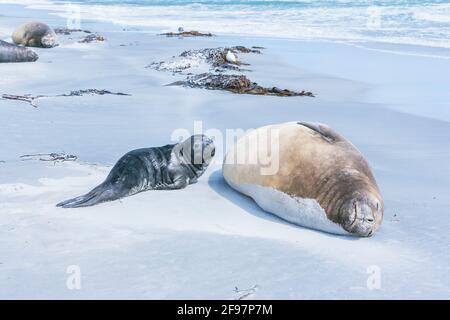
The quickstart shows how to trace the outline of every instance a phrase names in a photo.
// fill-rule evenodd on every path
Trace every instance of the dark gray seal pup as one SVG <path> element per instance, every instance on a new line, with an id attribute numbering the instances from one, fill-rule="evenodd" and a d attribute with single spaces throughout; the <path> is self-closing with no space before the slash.
<path id="1" fill-rule="evenodd" d="M 204 135 L 195 135 L 180 143 L 158 147 L 138 149 L 125 154 L 115 165 L 104 182 L 85 195 L 59 203 L 57 207 L 72 208 L 90 206 L 109 201 L 115 200 L 149 190 L 172 190 L 185 188 L 189 184 L 196 183 L 198 179 L 205 171 L 215 154 L 215 147 L 213 141 Z"/>
<path id="2" fill-rule="evenodd" d="M 22 45 L 32 47 L 51 48 L 57 46 L 57 36 L 53 29 L 47 25 L 43 23 L 39 22 L 29 22 L 31 23 L 26 23 L 17 28 L 12 35 L 13 42 L 18 45 Z"/>
<path id="3" fill-rule="evenodd" d="M 27 48 L 19 46 L 0 40 L 0 63 L 21 62 L 33 62 L 38 59 L 38 55 L 33 51 Z"/>

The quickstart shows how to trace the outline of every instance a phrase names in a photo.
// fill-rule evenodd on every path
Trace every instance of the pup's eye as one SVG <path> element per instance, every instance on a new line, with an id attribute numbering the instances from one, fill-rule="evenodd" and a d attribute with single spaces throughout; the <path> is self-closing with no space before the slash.
<path id="1" fill-rule="evenodd" d="M 184 154 L 183 153 L 183 149 L 180 150 L 180 155 L 183 156 Z"/>

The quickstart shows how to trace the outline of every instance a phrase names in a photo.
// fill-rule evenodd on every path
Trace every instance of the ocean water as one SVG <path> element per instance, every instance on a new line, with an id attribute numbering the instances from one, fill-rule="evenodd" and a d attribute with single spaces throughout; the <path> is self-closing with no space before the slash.
<path id="1" fill-rule="evenodd" d="M 70 1 L 26 0 L 17 2 L 39 7 L 52 8 L 66 14 L 80 13 L 81 19 L 94 19 L 113 22 L 125 26 L 132 26 L 160 31 L 173 31 L 180 27 L 208 31 L 219 34 L 262 36 L 282 38 L 329 40 L 362 43 L 367 42 L 421 46 L 450 49 L 450 1 L 428 0 L 391 0 L 377 1 L 355 0 L 284 0 L 278 1 L 266 0 L 198 0 L 194 1 L 182 0 L 88 0 Z"/>

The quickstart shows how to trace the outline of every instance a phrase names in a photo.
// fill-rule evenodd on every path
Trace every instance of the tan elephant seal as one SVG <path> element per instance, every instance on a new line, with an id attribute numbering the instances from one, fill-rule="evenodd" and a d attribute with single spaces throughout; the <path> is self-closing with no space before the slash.
<path id="1" fill-rule="evenodd" d="M 56 34 L 52 28 L 45 24 L 40 22 L 30 22 L 22 25 L 13 32 L 12 38 L 15 44 L 20 45 L 31 47 L 51 48 L 57 46 L 57 38 Z"/>
<path id="2" fill-rule="evenodd" d="M 302 122 L 291 122 L 267 126 L 251 131 L 242 137 L 226 155 L 223 166 L 223 176 L 231 187 L 254 199 L 261 208 L 295 224 L 336 234 L 350 234 L 363 237 L 370 236 L 378 229 L 382 221 L 384 210 L 384 202 L 368 163 L 352 143 L 326 125 Z"/>

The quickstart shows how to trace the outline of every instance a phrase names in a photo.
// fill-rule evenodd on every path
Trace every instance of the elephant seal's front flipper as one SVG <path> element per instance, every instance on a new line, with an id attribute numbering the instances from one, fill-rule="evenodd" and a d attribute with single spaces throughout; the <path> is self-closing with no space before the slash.
<path id="1" fill-rule="evenodd" d="M 229 185 L 238 191 L 252 198 L 264 209 L 290 222 L 310 228 L 337 234 L 347 233 L 363 237 L 371 236 L 377 231 L 383 219 L 384 207 L 383 200 L 372 172 L 367 161 L 352 143 L 326 125 L 301 122 L 291 122 L 267 126 L 252 130 L 238 140 L 234 147 L 228 150 L 223 167 L 224 178 Z M 271 171 L 266 170 L 269 163 Z"/>
<path id="2" fill-rule="evenodd" d="M 71 208 L 91 206 L 103 202 L 115 200 L 149 190 L 173 190 L 185 188 L 189 184 L 195 183 L 204 172 L 214 156 L 215 148 L 212 140 L 203 135 L 195 135 L 178 144 L 152 148 L 137 149 L 125 154 L 115 165 L 104 182 L 85 195 L 59 203 L 57 207 Z"/>

